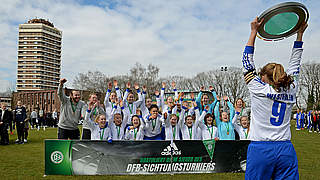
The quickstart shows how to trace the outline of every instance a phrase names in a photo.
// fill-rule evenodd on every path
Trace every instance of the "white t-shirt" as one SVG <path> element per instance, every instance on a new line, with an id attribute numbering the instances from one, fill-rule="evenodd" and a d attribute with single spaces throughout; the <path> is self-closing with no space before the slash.
<path id="1" fill-rule="evenodd" d="M 302 52 L 302 42 L 295 42 L 295 43 L 290 60 L 287 74 L 292 76 L 294 78 L 294 82 L 291 86 L 289 90 L 281 90 L 280 92 L 276 92 L 273 87 L 261 81 L 260 77 L 256 75 L 253 59 L 253 46 L 247 46 L 243 54 L 243 70 L 245 75 L 245 79 L 250 93 L 251 105 L 251 120 L 249 138 L 254 141 L 282 141 L 291 140 L 290 123 L 292 108 L 296 101 L 296 95 L 298 88 L 298 77 L 300 68 L 300 64 Z"/>

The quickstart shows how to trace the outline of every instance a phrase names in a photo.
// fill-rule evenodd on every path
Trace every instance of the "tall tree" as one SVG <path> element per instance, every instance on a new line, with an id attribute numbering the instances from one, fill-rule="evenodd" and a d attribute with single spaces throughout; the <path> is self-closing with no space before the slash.
<path id="1" fill-rule="evenodd" d="M 99 71 L 89 71 L 86 73 L 79 73 L 75 78 L 73 82 L 74 88 L 82 90 L 85 90 L 99 92 L 105 92 L 105 91 L 107 84 L 111 79 L 103 73 Z"/>
<path id="2" fill-rule="evenodd" d="M 301 70 L 299 82 L 300 86 L 299 88 L 298 99 L 298 103 L 307 105 L 307 110 L 313 109 L 313 105 L 315 102 L 315 106 L 319 106 L 320 96 L 320 71 L 319 73 L 320 64 L 318 63 L 306 63 L 301 65 Z"/>
<path id="3" fill-rule="evenodd" d="M 159 71 L 160 69 L 156 66 L 152 64 L 149 64 L 145 67 L 140 64 L 141 63 L 136 63 L 133 68 L 130 69 L 129 79 L 128 80 L 134 83 L 137 83 L 141 85 L 139 86 L 143 86 L 143 85 L 147 87 L 147 94 L 149 95 L 154 94 L 155 90 L 157 90 L 159 89 L 161 84 L 159 81 L 160 80 L 159 75 Z"/>

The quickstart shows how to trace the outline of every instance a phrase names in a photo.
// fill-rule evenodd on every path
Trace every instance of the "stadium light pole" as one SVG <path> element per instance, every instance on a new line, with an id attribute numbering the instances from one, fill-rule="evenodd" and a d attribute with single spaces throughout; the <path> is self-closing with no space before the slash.
<path id="1" fill-rule="evenodd" d="M 227 66 L 221 66 L 221 71 L 227 71 L 228 70 Z"/>
<path id="2" fill-rule="evenodd" d="M 221 66 L 221 71 L 223 74 L 223 76 L 227 75 L 225 74 L 228 70 L 228 67 L 226 66 Z M 224 84 L 226 83 L 226 78 L 223 78 Z M 222 96 L 222 94 L 219 95 Z M 220 93 L 222 93 L 221 91 Z"/>

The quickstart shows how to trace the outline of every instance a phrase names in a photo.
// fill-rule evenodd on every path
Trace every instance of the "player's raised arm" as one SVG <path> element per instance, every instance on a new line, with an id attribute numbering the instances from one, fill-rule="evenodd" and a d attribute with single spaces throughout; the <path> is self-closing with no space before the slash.
<path id="1" fill-rule="evenodd" d="M 251 31 L 250 36 L 244 51 L 242 60 L 243 70 L 245 78 L 245 80 L 247 84 L 257 75 L 255 70 L 255 66 L 253 60 L 254 46 L 256 37 L 258 30 L 261 25 L 263 21 L 264 20 L 260 20 L 260 22 L 257 17 L 251 22 Z"/>
<path id="2" fill-rule="evenodd" d="M 136 91 L 138 96 L 138 100 L 134 102 L 132 103 L 134 103 L 136 107 L 140 107 L 140 106 L 144 100 L 143 97 L 142 92 L 140 90 L 138 83 L 136 83 L 135 82 L 134 87 Z"/>
<path id="3" fill-rule="evenodd" d="M 112 83 L 110 82 L 109 81 L 107 91 L 105 96 L 104 103 L 104 104 L 106 108 L 112 105 L 111 104 L 109 101 L 110 94 L 112 90 Z"/>
<path id="4" fill-rule="evenodd" d="M 256 37 L 258 30 L 261 25 L 263 21 L 264 20 L 259 20 L 257 16 L 251 23 L 250 25 L 251 27 L 251 31 L 249 39 L 247 43 L 247 46 L 254 46 Z"/>
<path id="5" fill-rule="evenodd" d="M 130 91 L 131 85 L 131 84 L 132 83 L 128 82 L 127 81 L 126 88 L 123 98 L 124 104 L 126 107 L 128 104 L 128 100 L 127 99 Z"/>
<path id="6" fill-rule="evenodd" d="M 294 80 L 298 80 L 298 76 L 300 71 L 301 58 L 303 49 L 302 48 L 303 43 L 302 40 L 303 35 L 308 25 L 309 24 L 306 23 L 302 24 L 297 33 L 297 37 L 295 43 L 294 41 L 294 46 L 292 50 L 292 53 L 290 58 L 289 65 L 287 72 L 287 74 L 293 76 Z"/>
<path id="7" fill-rule="evenodd" d="M 162 112 L 164 112 L 165 102 L 164 103 L 164 98 L 166 83 L 164 82 L 162 82 L 162 88 L 160 92 L 160 100 L 161 108 Z"/>
<path id="8" fill-rule="evenodd" d="M 68 100 L 63 89 L 64 84 L 68 81 L 64 78 L 62 78 L 61 80 L 60 78 L 58 89 L 58 97 L 61 102 L 62 103 L 66 103 Z"/>

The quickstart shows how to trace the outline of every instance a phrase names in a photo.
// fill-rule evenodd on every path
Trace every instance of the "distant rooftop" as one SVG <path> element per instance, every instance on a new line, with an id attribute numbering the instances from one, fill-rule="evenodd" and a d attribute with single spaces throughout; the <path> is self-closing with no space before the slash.
<path id="1" fill-rule="evenodd" d="M 39 19 L 35 18 L 37 19 L 32 19 L 28 21 L 29 24 L 36 23 L 41 23 L 47 25 L 51 27 L 54 27 L 53 23 L 52 23 L 47 20 L 39 18 L 41 19 Z"/>

